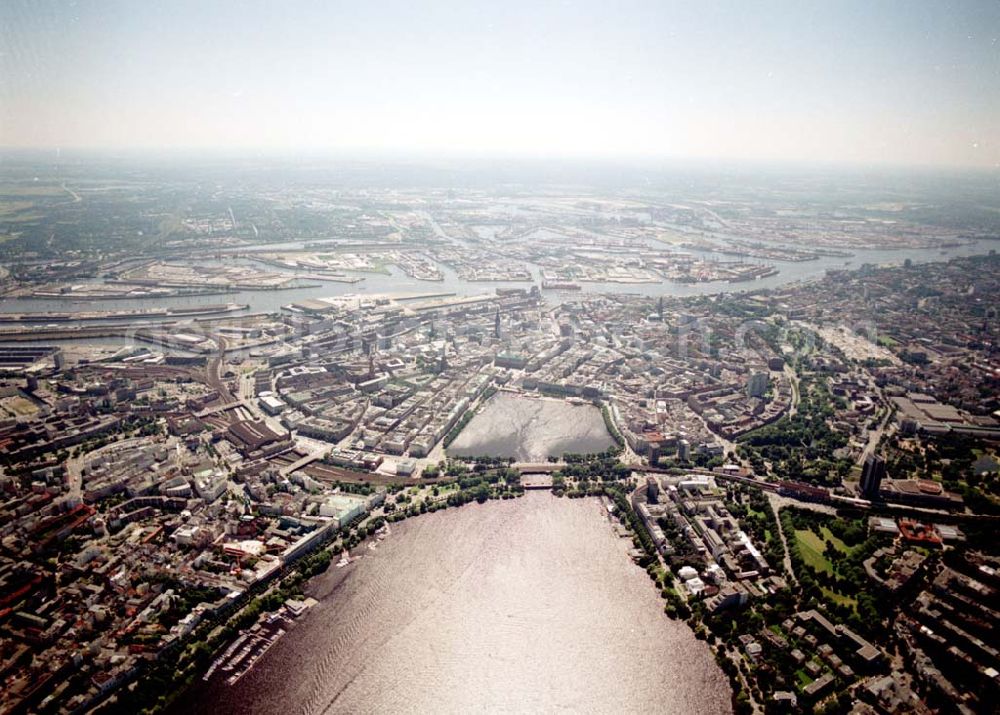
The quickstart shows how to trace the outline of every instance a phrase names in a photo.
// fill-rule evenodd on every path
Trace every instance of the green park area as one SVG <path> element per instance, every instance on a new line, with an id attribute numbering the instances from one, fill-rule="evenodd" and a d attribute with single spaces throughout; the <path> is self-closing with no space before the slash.
<path id="1" fill-rule="evenodd" d="M 863 632 L 868 622 L 877 617 L 875 600 L 864 590 L 867 580 L 863 567 L 863 561 L 874 552 L 880 542 L 876 536 L 868 534 L 864 519 L 837 517 L 810 511 L 785 507 L 781 512 L 781 522 L 789 543 L 789 549 L 794 571 L 808 601 L 829 606 L 835 614 Z"/>
<path id="2" fill-rule="evenodd" d="M 836 553 L 843 557 L 850 556 L 858 547 L 849 546 L 831 532 L 827 526 L 814 526 L 808 529 L 796 529 L 794 533 L 798 551 L 803 563 L 813 568 L 818 573 L 825 573 L 833 577 L 840 576 L 838 566 L 829 558 L 830 551 L 827 545 L 832 545 Z M 825 598 L 835 603 L 854 609 L 856 605 L 856 598 L 833 589 L 824 584 L 819 587 Z"/>
<path id="3" fill-rule="evenodd" d="M 850 547 L 832 533 L 826 525 L 818 527 L 813 527 L 809 529 L 795 529 L 795 536 L 803 562 L 819 571 L 833 574 L 835 570 L 833 563 L 824 554 L 827 549 L 827 542 L 831 543 L 835 549 L 845 556 L 850 555 L 856 547 Z"/>

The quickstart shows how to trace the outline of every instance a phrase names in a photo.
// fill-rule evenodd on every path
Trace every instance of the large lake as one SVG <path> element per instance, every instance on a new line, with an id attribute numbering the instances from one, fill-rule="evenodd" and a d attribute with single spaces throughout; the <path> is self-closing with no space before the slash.
<path id="1" fill-rule="evenodd" d="M 314 581 L 309 594 L 321 600 L 233 687 L 220 678 L 198 686 L 177 705 L 175 712 L 326 714 L 339 713 L 626 712 L 715 714 L 730 712 L 731 689 L 706 644 L 696 639 L 684 623 L 666 618 L 661 598 L 646 574 L 627 558 L 630 542 L 615 535 L 599 499 L 565 500 L 547 493 L 531 492 L 519 499 L 451 509 L 401 522 L 375 551 L 341 570 L 334 567 Z"/>
<path id="2" fill-rule="evenodd" d="M 584 454 L 602 452 L 614 444 L 606 428 L 600 410 L 592 405 L 574 405 L 562 400 L 532 398 L 501 392 L 490 398 L 448 448 L 448 454 L 456 456 L 479 456 L 512 457 L 521 462 L 545 461 L 548 456 L 560 457 L 566 453 Z"/>

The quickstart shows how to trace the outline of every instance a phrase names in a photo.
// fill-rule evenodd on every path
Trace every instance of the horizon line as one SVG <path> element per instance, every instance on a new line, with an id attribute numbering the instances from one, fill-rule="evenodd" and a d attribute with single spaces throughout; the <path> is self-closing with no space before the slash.
<path id="1" fill-rule="evenodd" d="M 736 157 L 654 154 L 647 155 L 573 154 L 562 153 L 445 151 L 421 149 L 410 150 L 366 147 L 350 148 L 332 146 L 316 147 L 255 147 L 194 145 L 159 147 L 138 145 L 119 147 L 83 146 L 25 146 L 0 144 L 0 159 L 5 155 L 56 154 L 59 160 L 82 157 L 113 159 L 142 158 L 168 160 L 196 158 L 205 161 L 220 160 L 280 160 L 301 162 L 305 160 L 332 160 L 391 162 L 403 163 L 437 161 L 491 162 L 508 163 L 611 165 L 644 168 L 810 169 L 876 171 L 948 172 L 991 173 L 1000 169 L 1000 161 L 992 164 L 911 163 L 851 160 Z"/>

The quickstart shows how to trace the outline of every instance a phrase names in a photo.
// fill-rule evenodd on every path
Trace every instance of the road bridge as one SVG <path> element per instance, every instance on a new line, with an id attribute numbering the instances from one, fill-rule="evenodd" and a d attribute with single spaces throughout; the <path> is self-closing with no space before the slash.
<path id="1" fill-rule="evenodd" d="M 287 476 L 300 469 L 326 456 L 332 448 L 332 446 L 318 449 L 304 456 L 298 460 L 279 469 L 280 476 Z"/>
<path id="2" fill-rule="evenodd" d="M 195 417 L 203 418 L 222 413 L 231 410 L 242 407 L 252 411 L 253 407 L 251 403 L 244 399 L 225 403 L 206 408 L 199 412 L 195 413 Z"/>

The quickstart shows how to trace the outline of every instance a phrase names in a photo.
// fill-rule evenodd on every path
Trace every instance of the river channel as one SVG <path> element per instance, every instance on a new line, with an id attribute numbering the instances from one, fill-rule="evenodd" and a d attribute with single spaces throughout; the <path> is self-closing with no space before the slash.
<path id="1" fill-rule="evenodd" d="M 386 274 L 368 273 L 356 275 L 364 280 L 355 283 L 305 282 L 310 285 L 279 290 L 244 290 L 212 295 L 136 299 L 100 300 L 13 298 L 0 298 L 0 312 L 26 313 L 51 311 L 58 312 L 102 311 L 162 307 L 191 307 L 233 302 L 249 306 L 244 312 L 276 312 L 284 305 L 305 299 L 351 294 L 379 294 L 454 293 L 460 295 L 491 293 L 498 287 L 531 287 L 531 282 L 478 282 L 463 280 L 452 268 L 441 265 L 444 281 L 422 281 L 410 277 L 393 265 Z M 854 250 L 852 259 L 824 257 L 817 260 L 802 262 L 772 261 L 780 273 L 760 280 L 734 283 L 712 282 L 690 284 L 668 282 L 637 284 L 607 283 L 581 283 L 582 293 L 620 293 L 653 296 L 686 296 L 748 291 L 782 286 L 793 282 L 815 280 L 831 269 L 855 268 L 863 264 L 902 264 L 907 258 L 916 263 L 946 260 L 952 257 L 983 254 L 995 246 L 991 242 L 979 242 L 950 248 L 944 253 L 936 249 L 874 250 Z M 580 292 L 545 291 L 546 300 L 553 303 L 580 299 Z M 200 264 L 253 263 L 243 258 L 199 259 Z M 698 251 L 688 251 L 703 259 L 734 260 L 731 256 Z M 536 284 L 541 283 L 538 269 L 532 269 Z M 257 264 L 258 269 L 277 271 L 274 267 Z"/>

